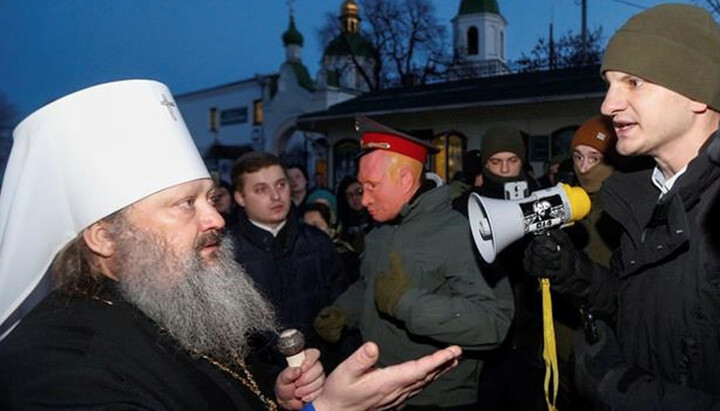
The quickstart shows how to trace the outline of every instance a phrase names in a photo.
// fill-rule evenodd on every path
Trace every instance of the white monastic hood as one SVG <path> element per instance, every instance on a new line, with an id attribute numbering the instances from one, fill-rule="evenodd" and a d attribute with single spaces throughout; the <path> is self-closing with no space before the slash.
<path id="1" fill-rule="evenodd" d="M 13 134 L 14 143 L 5 174 L 0 197 L 0 325 L 10 316 L 17 317 L 21 305 L 43 277 L 56 254 L 85 228 L 97 221 L 151 194 L 181 183 L 210 177 L 169 90 L 164 84 L 147 80 L 127 80 L 98 85 L 64 97 L 36 111 L 18 125 Z"/>

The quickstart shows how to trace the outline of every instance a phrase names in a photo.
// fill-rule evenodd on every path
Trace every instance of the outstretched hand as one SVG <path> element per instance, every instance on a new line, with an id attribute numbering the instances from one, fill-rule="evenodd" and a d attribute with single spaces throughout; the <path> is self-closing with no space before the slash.
<path id="1" fill-rule="evenodd" d="M 345 410 L 352 411 L 383 409 L 395 407 L 417 393 L 427 384 L 456 365 L 462 352 L 459 346 L 451 346 L 419 359 L 383 368 L 373 368 L 379 357 L 379 349 L 376 344 L 369 342 L 363 345 L 329 375 L 321 394 L 313 403 L 317 411 Z"/>

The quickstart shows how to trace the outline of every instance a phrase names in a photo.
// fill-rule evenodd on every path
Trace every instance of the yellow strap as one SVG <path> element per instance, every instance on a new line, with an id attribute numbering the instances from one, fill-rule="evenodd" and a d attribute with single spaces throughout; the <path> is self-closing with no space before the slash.
<path id="1" fill-rule="evenodd" d="M 543 315 L 544 344 L 543 351 L 543 358 L 546 368 L 544 383 L 545 398 L 549 411 L 557 411 L 556 404 L 559 385 L 559 379 L 553 318 L 549 278 L 540 279 L 542 297 Z M 552 397 L 550 394 L 550 381 L 552 378 Z"/>

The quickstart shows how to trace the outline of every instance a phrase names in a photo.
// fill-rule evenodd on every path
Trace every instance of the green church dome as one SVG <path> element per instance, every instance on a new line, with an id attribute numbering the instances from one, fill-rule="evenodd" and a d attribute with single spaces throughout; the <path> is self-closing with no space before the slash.
<path id="1" fill-rule="evenodd" d="M 284 46 L 291 44 L 297 45 L 299 46 L 303 46 L 304 38 L 303 36 L 297 29 L 294 22 L 294 19 L 291 15 L 290 22 L 288 30 L 282 35 L 282 39 Z"/>
<path id="2" fill-rule="evenodd" d="M 462 0 L 459 11 L 459 15 L 469 14 L 484 13 L 489 13 L 500 14 L 499 8 L 498 4 L 496 0 Z"/>
<path id="3" fill-rule="evenodd" d="M 324 51 L 324 56 L 336 56 L 353 55 L 363 57 L 373 57 L 373 49 L 372 44 L 359 33 L 355 33 L 343 32 L 330 42 Z"/>

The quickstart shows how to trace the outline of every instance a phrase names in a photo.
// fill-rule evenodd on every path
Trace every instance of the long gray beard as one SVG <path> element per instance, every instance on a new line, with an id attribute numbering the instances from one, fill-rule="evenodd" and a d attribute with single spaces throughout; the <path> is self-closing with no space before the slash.
<path id="1" fill-rule="evenodd" d="M 256 333 L 277 330 L 275 315 L 271 306 L 256 289 L 242 266 L 235 261 L 231 242 L 228 238 L 222 241 L 213 261 L 208 262 L 200 256 L 199 251 L 202 241 L 186 256 L 175 256 L 159 237 L 145 230 L 127 226 L 118 241 L 120 289 L 124 297 L 163 328 L 193 355 L 205 354 L 224 361 L 231 361 L 238 355 L 243 358 L 248 352 L 248 337 Z"/>

